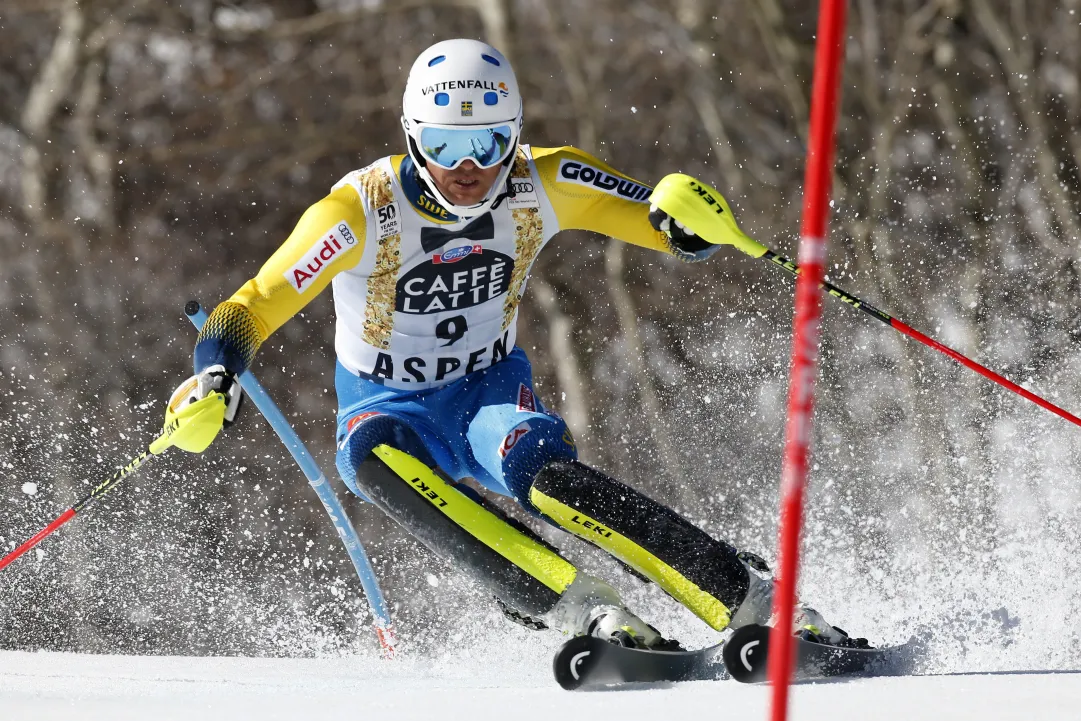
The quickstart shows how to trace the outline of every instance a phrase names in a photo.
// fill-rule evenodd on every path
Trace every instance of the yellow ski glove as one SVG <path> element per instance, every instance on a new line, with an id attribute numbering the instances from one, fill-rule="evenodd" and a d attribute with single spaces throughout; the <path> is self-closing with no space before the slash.
<path id="1" fill-rule="evenodd" d="M 654 189 L 650 197 L 650 203 L 677 221 L 677 228 L 688 230 L 709 243 L 730 245 L 755 258 L 763 256 L 768 249 L 747 235 L 739 228 L 725 199 L 718 191 L 688 175 L 676 173 L 665 176 Z"/>
<path id="2" fill-rule="evenodd" d="M 158 453 L 171 445 L 193 453 L 201 453 L 210 445 L 224 426 L 232 423 L 239 409 L 242 393 L 235 377 L 222 366 L 212 366 L 188 379 L 175 390 L 166 407 L 164 433 L 151 447 L 151 452 Z"/>

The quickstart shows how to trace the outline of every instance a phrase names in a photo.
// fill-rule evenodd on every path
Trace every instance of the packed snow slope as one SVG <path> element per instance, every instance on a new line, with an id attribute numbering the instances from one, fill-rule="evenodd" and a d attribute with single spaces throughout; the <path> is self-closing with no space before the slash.
<path id="1" fill-rule="evenodd" d="M 437 662 L 406 659 L 386 661 L 368 657 L 285 659 L 100 656 L 44 652 L 0 652 L 0 716 L 4 721 L 193 719 L 215 721 L 332 718 L 414 720 L 446 719 L 540 721 L 568 718 L 716 720 L 766 718 L 769 690 L 728 681 L 700 682 L 613 691 L 565 692 L 552 681 L 547 650 L 531 643 L 527 648 L 447 658 Z M 840 721 L 844 719 L 986 721 L 1023 720 L 1062 721 L 1078 719 L 1081 706 L 1081 674 L 1061 671 L 929 676 L 806 684 L 794 688 L 792 715 L 793 721 Z"/>

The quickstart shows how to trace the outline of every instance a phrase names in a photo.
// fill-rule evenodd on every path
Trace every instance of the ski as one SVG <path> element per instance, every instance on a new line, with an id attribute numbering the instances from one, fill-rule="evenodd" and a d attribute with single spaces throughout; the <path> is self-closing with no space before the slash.
<path id="1" fill-rule="evenodd" d="M 829 645 L 796 638 L 797 655 L 795 680 L 810 680 L 842 676 L 855 677 L 905 675 L 911 672 L 915 656 L 915 650 L 912 644 L 874 648 L 858 648 Z M 733 679 L 745 683 L 765 682 L 767 673 L 770 626 L 749 625 L 736 630 L 724 645 L 721 654 L 725 668 Z"/>
<path id="2" fill-rule="evenodd" d="M 632 683 L 649 683 L 723 679 L 728 676 L 720 657 L 722 648 L 721 644 L 694 651 L 656 651 L 626 648 L 592 636 L 580 636 L 568 640 L 555 654 L 553 665 L 556 680 L 564 689 L 571 690 L 586 687 L 617 685 Z"/>
<path id="3" fill-rule="evenodd" d="M 563 644 L 554 656 L 553 667 L 556 680 L 564 689 L 571 690 L 586 687 L 617 686 L 638 683 L 671 683 L 684 681 L 733 679 L 747 684 L 766 681 L 770 627 L 750 624 L 734 632 L 726 642 L 698 650 L 670 652 L 627 648 L 590 636 L 575 637 Z M 803 681 L 835 677 L 857 677 L 906 675 L 912 672 L 917 654 L 915 643 L 873 648 L 840 647 L 797 638 L 796 680 Z"/>

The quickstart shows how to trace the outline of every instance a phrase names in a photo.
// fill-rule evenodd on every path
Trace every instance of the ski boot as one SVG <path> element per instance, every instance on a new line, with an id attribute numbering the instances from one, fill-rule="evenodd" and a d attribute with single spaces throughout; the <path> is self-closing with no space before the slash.
<path id="1" fill-rule="evenodd" d="M 685 651 L 680 642 L 670 639 L 666 639 L 653 627 L 622 606 L 601 606 L 593 609 L 587 629 L 587 634 L 624 647 L 660 651 Z"/>
<path id="2" fill-rule="evenodd" d="M 659 632 L 625 607 L 615 589 L 605 582 L 581 572 L 563 594 L 560 600 L 544 620 L 552 627 L 577 636 L 590 635 L 620 646 L 647 650 L 682 651 L 683 647 L 676 641 L 664 638 Z"/>
<path id="3" fill-rule="evenodd" d="M 757 555 L 742 551 L 738 556 L 748 571 L 749 585 L 747 594 L 728 624 L 733 631 L 748 624 L 774 626 L 776 622 L 772 615 L 774 580 L 766 563 Z M 792 633 L 806 640 L 822 644 L 856 648 L 869 648 L 868 640 L 861 638 L 850 638 L 846 632 L 828 623 L 820 613 L 805 603 L 797 601 L 794 608 Z"/>
<path id="4" fill-rule="evenodd" d="M 872 648 L 866 638 L 852 638 L 841 628 L 827 623 L 823 617 L 814 609 L 801 602 L 796 604 L 794 611 L 793 624 L 794 633 L 801 639 L 817 643 L 848 648 Z"/>

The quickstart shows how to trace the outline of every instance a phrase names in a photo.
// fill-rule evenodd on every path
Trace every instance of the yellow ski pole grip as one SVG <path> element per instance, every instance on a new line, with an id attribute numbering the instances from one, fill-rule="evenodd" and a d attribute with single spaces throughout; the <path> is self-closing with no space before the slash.
<path id="1" fill-rule="evenodd" d="M 725 199 L 719 192 L 707 184 L 685 174 L 675 173 L 665 176 L 655 187 L 650 197 L 650 201 L 706 241 L 717 245 L 732 245 L 749 256 L 760 259 L 769 249 L 747 235 L 739 228 Z"/>
<path id="2" fill-rule="evenodd" d="M 173 445 L 168 434 L 164 432 L 150 444 L 149 449 L 150 453 L 157 455 L 163 452 Z"/>
<path id="3" fill-rule="evenodd" d="M 167 407 L 164 430 L 161 436 L 150 444 L 150 452 L 158 454 L 173 446 L 192 453 L 201 453 L 211 444 L 222 428 L 226 407 L 224 394 L 213 393 L 204 398 L 184 406 L 176 412 Z"/>

